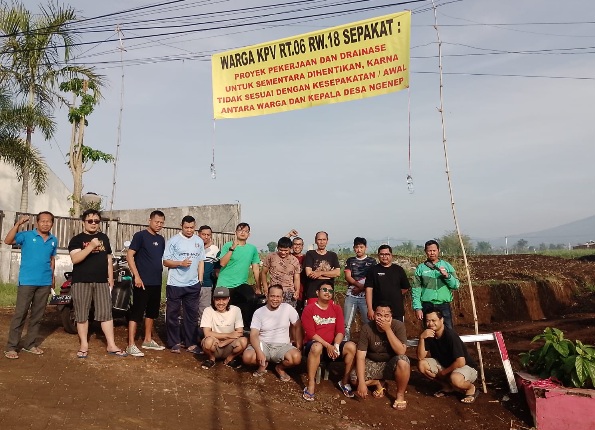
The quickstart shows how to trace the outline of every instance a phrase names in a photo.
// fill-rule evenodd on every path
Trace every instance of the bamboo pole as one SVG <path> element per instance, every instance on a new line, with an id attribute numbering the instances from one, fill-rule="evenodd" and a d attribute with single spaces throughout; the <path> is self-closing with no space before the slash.
<path id="1" fill-rule="evenodd" d="M 445 120 L 443 105 L 443 83 L 442 50 L 442 43 L 438 27 L 437 10 L 434 0 L 432 0 L 434 15 L 434 27 L 436 31 L 438 43 L 439 73 L 439 79 L 440 85 L 439 89 L 440 99 L 440 105 L 439 110 L 441 118 L 442 136 L 443 145 L 447 178 L 451 202 L 451 208 L 457 234 L 461 248 L 466 272 L 467 281 L 469 286 L 474 322 L 475 334 L 479 334 L 478 321 L 476 307 L 468 262 L 466 252 L 459 225 L 455 207 L 455 203 L 452 184 L 450 174 L 450 170 L 448 157 Z M 482 382 L 483 392 L 487 393 L 482 355 L 480 343 L 476 342 L 480 366 L 480 373 Z"/>

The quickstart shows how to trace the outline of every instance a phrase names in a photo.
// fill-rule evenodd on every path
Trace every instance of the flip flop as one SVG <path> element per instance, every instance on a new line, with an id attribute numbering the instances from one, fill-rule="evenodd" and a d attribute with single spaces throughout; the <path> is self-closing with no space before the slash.
<path id="1" fill-rule="evenodd" d="M 8 359 L 18 359 L 19 357 L 17 351 L 11 350 L 9 351 L 4 351 L 4 356 Z"/>
<path id="2" fill-rule="evenodd" d="M 448 390 L 440 389 L 440 390 L 434 393 L 434 397 L 439 398 L 441 398 L 452 394 L 454 392 Z"/>
<path id="3" fill-rule="evenodd" d="M 399 410 L 405 410 L 407 406 L 407 401 L 403 400 L 395 400 L 392 406 L 394 409 Z"/>
<path id="4" fill-rule="evenodd" d="M 86 359 L 88 355 L 88 351 L 84 351 L 81 350 L 77 351 L 76 357 L 79 359 Z"/>
<path id="5" fill-rule="evenodd" d="M 260 377 L 264 376 L 267 372 L 267 370 L 265 369 L 261 370 L 257 370 L 251 374 L 255 377 Z"/>
<path id="6" fill-rule="evenodd" d="M 187 348 L 186 351 L 193 354 L 199 355 L 203 354 L 203 351 L 196 345 L 195 345 Z"/>
<path id="7" fill-rule="evenodd" d="M 122 358 L 126 357 L 129 355 L 125 351 L 119 350 L 115 351 L 107 351 L 108 355 L 116 356 Z"/>
<path id="8" fill-rule="evenodd" d="M 181 352 L 181 346 L 178 344 L 173 346 L 170 351 L 171 353 L 175 353 L 180 354 Z"/>
<path id="9" fill-rule="evenodd" d="M 311 402 L 315 400 L 315 394 L 308 391 L 307 387 L 306 386 L 303 390 L 303 392 L 302 396 L 304 400 Z"/>
<path id="10" fill-rule="evenodd" d="M 382 398 L 386 395 L 384 393 L 386 389 L 384 386 L 372 392 L 374 398 Z"/>
<path id="11" fill-rule="evenodd" d="M 461 400 L 462 403 L 469 404 L 474 403 L 478 396 L 479 396 L 480 392 L 478 388 L 476 388 L 474 393 L 469 395 L 465 395 Z"/>
<path id="12" fill-rule="evenodd" d="M 278 366 L 275 366 L 275 370 L 279 376 L 280 380 L 283 382 L 287 382 L 291 381 L 291 377 L 284 371 L 280 371 L 278 368 Z"/>
<path id="13" fill-rule="evenodd" d="M 30 348 L 24 348 L 21 350 L 35 355 L 41 355 L 45 352 L 39 348 L 35 346 L 34 346 Z"/>

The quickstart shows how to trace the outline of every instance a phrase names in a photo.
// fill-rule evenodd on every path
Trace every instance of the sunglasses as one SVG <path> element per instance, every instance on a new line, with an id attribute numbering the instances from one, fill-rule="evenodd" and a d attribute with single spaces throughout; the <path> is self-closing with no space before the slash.
<path id="1" fill-rule="evenodd" d="M 100 224 L 101 222 L 101 220 L 89 219 L 91 220 L 85 220 L 86 223 L 91 224 Z"/>
<path id="2" fill-rule="evenodd" d="M 323 292 L 324 292 L 328 293 L 333 294 L 334 290 L 330 288 L 327 288 L 323 287 L 319 289 Z"/>

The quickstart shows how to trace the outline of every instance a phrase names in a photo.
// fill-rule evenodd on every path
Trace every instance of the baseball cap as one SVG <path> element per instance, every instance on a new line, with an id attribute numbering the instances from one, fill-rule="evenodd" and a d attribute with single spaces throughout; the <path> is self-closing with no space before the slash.
<path id="1" fill-rule="evenodd" d="M 224 287 L 217 287 L 214 289 L 213 296 L 214 298 L 218 298 L 217 297 L 221 298 L 225 298 L 230 297 L 230 293 L 228 288 Z"/>

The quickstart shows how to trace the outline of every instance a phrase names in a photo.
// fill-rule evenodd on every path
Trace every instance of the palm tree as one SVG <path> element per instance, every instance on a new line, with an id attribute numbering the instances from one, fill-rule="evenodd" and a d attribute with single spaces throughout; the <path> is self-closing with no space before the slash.
<path id="1" fill-rule="evenodd" d="M 32 134 L 37 127 L 41 127 L 46 139 L 51 138 L 55 126 L 42 128 L 41 124 L 54 121 L 49 115 L 44 121 L 33 113 L 46 114 L 54 108 L 56 101 L 63 101 L 56 91 L 59 80 L 83 76 L 98 83 L 102 83 L 102 77 L 94 73 L 92 69 L 80 66 L 71 66 L 67 65 L 77 40 L 70 25 L 77 18 L 74 8 L 51 3 L 45 7 L 40 5 L 41 15 L 33 15 L 20 3 L 16 2 L 11 5 L 6 5 L 0 9 L 0 80 L 22 98 L 29 113 L 23 117 L 28 119 L 23 129 L 26 133 L 24 147 L 28 150 L 32 150 Z M 28 205 L 28 188 L 31 170 L 29 165 L 24 165 L 21 173 L 22 187 L 20 211 L 26 213 Z M 45 133 L 51 130 L 50 134 Z"/>
<path id="2" fill-rule="evenodd" d="M 24 141 L 18 137 L 18 130 L 22 129 L 23 122 L 35 122 L 46 136 L 53 133 L 53 123 L 50 119 L 49 124 L 46 115 L 36 112 L 35 108 L 31 110 L 24 106 L 14 107 L 5 90 L 0 88 L 0 160 L 12 166 L 16 171 L 18 180 L 22 180 L 22 172 L 27 168 L 36 193 L 43 193 L 47 184 L 47 165 L 37 149 L 32 147 L 27 147 Z M 29 119 L 26 114 L 33 117 Z"/>

